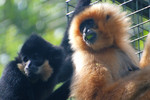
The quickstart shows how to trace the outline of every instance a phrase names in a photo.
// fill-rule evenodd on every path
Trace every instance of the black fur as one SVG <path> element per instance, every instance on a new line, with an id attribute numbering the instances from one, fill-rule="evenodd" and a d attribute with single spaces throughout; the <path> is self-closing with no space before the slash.
<path id="1" fill-rule="evenodd" d="M 73 69 L 71 58 L 73 52 L 70 46 L 68 36 L 68 32 L 69 26 L 68 26 L 65 33 L 62 41 L 60 46 L 62 49 L 64 53 L 64 57 L 63 58 L 65 59 L 63 59 L 60 71 L 58 79 L 58 83 L 63 82 L 64 82 L 72 77 Z"/>
<path id="2" fill-rule="evenodd" d="M 32 87 L 30 83 L 27 79 L 20 71 L 17 67 L 17 63 L 19 63 L 19 61 L 17 60 L 13 61 L 12 61 L 8 64 L 3 73 L 0 81 L 0 100 L 35 100 L 33 93 Z"/>
<path id="3" fill-rule="evenodd" d="M 0 100 L 43 100 L 45 99 L 51 94 L 54 87 L 57 82 L 57 74 L 59 73 L 59 69 L 63 58 L 63 50 L 59 47 L 54 46 L 44 40 L 40 37 L 35 35 L 32 35 L 24 44 L 16 60 L 10 62 L 4 70 L 0 82 Z M 31 60 L 31 68 L 34 64 L 34 67 L 36 67 L 40 65 L 40 64 L 35 65 L 36 64 L 35 60 L 34 55 L 35 53 L 39 55 L 40 59 L 39 57 L 38 62 L 41 58 L 43 60 L 41 61 L 48 60 L 49 62 L 50 67 L 52 67 L 53 71 L 52 75 L 49 77 L 47 81 L 44 81 L 38 78 L 37 79 L 37 80 L 33 82 L 32 79 L 22 73 L 17 66 L 18 63 L 23 63 L 24 57 L 29 57 L 27 58 Z"/>
<path id="4" fill-rule="evenodd" d="M 69 43 L 68 34 L 71 22 L 74 16 L 81 12 L 87 7 L 90 5 L 91 1 L 92 0 L 78 0 L 77 4 L 74 11 L 73 15 L 72 15 L 70 20 L 69 21 L 68 25 L 66 29 L 66 31 L 60 46 L 61 47 L 63 48 L 65 54 L 65 58 L 62 65 L 60 74 L 59 75 L 58 83 L 61 82 L 63 82 L 71 78 L 73 73 L 73 69 L 71 57 L 73 52 Z"/>
<path id="5" fill-rule="evenodd" d="M 60 88 L 53 92 L 47 100 L 67 100 L 67 99 L 69 96 L 70 90 L 68 86 L 70 86 L 71 81 L 69 80 L 65 82 Z"/>

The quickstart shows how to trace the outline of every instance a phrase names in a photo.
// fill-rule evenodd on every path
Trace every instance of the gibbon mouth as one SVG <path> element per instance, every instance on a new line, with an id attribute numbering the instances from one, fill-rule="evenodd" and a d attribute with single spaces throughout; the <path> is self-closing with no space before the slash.
<path id="1" fill-rule="evenodd" d="M 88 44 L 92 44 L 96 41 L 96 37 L 97 35 L 95 34 L 97 33 L 92 30 L 88 30 L 88 32 L 84 33 L 83 34 L 83 40 Z"/>

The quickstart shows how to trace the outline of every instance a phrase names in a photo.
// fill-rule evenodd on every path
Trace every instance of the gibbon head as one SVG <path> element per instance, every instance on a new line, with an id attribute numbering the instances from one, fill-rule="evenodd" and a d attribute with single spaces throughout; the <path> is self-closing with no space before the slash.
<path id="1" fill-rule="evenodd" d="M 60 58 L 58 57 L 61 56 L 61 53 L 57 52 L 58 51 L 57 48 L 40 37 L 36 35 L 32 35 L 23 45 L 20 51 L 19 55 L 19 59 L 21 59 L 21 63 L 18 64 L 18 67 L 23 74 L 33 82 L 38 81 L 39 79 L 43 81 L 47 81 L 58 67 L 58 65 L 54 63 L 59 62 Z"/>
<path id="2" fill-rule="evenodd" d="M 109 47 L 116 46 L 123 41 L 128 38 L 127 32 L 130 25 L 129 18 L 125 17 L 126 12 L 121 12 L 120 8 L 116 5 L 105 3 L 100 3 L 90 6 L 86 7 L 83 11 L 79 12 L 77 15 L 76 14 L 72 20 L 71 25 L 69 31 L 69 37 L 71 45 L 74 50 L 79 49 L 90 49 L 95 51 L 104 49 Z"/>

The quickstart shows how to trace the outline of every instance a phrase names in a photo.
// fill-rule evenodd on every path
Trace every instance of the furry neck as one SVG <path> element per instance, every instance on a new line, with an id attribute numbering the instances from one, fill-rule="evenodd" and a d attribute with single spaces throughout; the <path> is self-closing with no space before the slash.
<path id="1" fill-rule="evenodd" d="M 96 68 L 100 69 L 101 67 L 105 67 L 110 73 L 114 81 L 115 80 L 120 79 L 120 78 L 125 76 L 129 74 L 130 72 L 130 68 L 131 70 L 133 69 L 132 66 L 134 65 L 132 61 L 128 56 L 126 53 L 119 49 L 114 47 L 108 49 L 106 49 L 102 51 L 93 53 L 95 52 L 85 51 L 76 51 L 73 55 L 73 59 L 76 69 L 76 73 L 82 73 L 82 69 L 84 71 L 85 69 L 89 67 L 93 68 L 97 67 Z"/>

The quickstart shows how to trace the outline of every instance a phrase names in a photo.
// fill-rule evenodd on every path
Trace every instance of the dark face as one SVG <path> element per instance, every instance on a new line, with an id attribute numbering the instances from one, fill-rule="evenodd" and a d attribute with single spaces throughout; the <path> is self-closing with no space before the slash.
<path id="1" fill-rule="evenodd" d="M 82 22 L 80 26 L 80 30 L 83 36 L 83 40 L 88 44 L 93 44 L 96 40 L 97 36 L 95 31 L 93 30 L 97 28 L 95 23 L 93 19 L 86 19 L 86 20 Z"/>
<path id="2" fill-rule="evenodd" d="M 46 60 L 40 53 L 36 52 L 34 52 L 30 54 L 29 55 L 21 52 L 20 55 L 22 62 L 22 66 L 23 68 L 22 69 L 24 73 L 30 80 L 35 81 L 39 79 L 41 74 L 41 70 L 44 65 L 44 63 Z"/>
<path id="3" fill-rule="evenodd" d="M 49 62 L 48 59 L 48 52 L 46 46 L 47 48 L 47 42 L 41 38 L 37 36 L 31 36 L 24 44 L 22 47 L 19 55 L 22 61 L 21 65 L 22 67 L 21 69 L 24 74 L 31 80 L 34 81 L 39 80 L 37 79 L 44 77 L 41 75 L 45 75 L 44 71 L 46 68 L 46 70 L 50 68 Z M 49 73 L 48 74 L 49 76 Z"/>
<path id="4" fill-rule="evenodd" d="M 39 54 L 35 52 L 36 53 L 34 53 L 30 55 L 21 55 L 22 63 L 22 64 L 24 68 L 25 69 L 23 69 L 25 74 L 29 79 L 33 80 L 37 80 L 39 77 L 40 73 L 40 69 L 43 65 L 45 61 L 45 58 L 44 58 Z"/>

